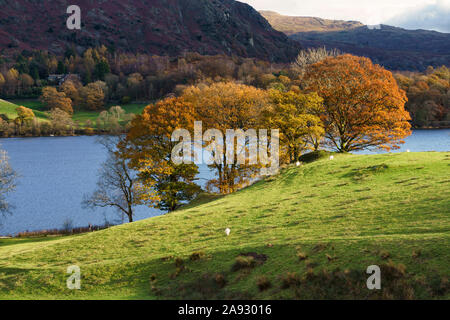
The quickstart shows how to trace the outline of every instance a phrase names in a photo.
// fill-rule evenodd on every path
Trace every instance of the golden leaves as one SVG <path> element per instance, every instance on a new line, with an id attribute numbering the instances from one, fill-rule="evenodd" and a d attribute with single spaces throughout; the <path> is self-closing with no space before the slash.
<path id="1" fill-rule="evenodd" d="M 324 120 L 327 137 L 335 144 L 339 151 L 346 151 L 359 150 L 369 147 L 389 148 L 390 144 L 395 149 L 402 139 L 410 134 L 410 124 L 406 121 L 411 118 L 404 107 L 407 100 L 405 92 L 399 88 L 396 81 L 391 73 L 378 65 L 373 65 L 369 58 L 356 57 L 349 54 L 326 59 L 309 67 L 304 79 L 307 91 L 316 92 L 323 98 L 326 112 Z"/>

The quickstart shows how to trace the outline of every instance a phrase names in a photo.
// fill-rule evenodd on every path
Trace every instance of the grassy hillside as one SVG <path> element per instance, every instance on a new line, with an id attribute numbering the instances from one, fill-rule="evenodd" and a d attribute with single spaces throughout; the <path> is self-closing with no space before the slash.
<path id="1" fill-rule="evenodd" d="M 26 105 L 20 102 L 18 103 L 14 103 L 10 102 L 0 99 L 0 114 L 5 114 L 9 117 L 7 118 L 13 119 L 17 117 L 17 113 L 15 109 L 20 106 L 25 106 L 32 109 L 35 114 L 36 118 L 40 119 L 41 120 L 47 121 L 48 117 L 46 113 L 36 109 L 32 106 Z"/>
<path id="2" fill-rule="evenodd" d="M 278 177 L 272 177 L 234 194 L 205 201 L 170 214 L 93 233 L 62 238 L 30 240 L 0 240 L 0 299 L 27 298 L 126 299 L 201 298 L 277 298 L 449 298 L 450 192 L 449 181 L 450 152 L 442 153 L 403 153 L 379 155 L 337 155 L 334 160 L 324 159 L 298 167 L 285 168 Z M 366 267 L 376 264 L 382 269 L 382 291 L 369 291 L 366 287 Z M 82 289 L 76 292 L 66 289 L 66 267 L 79 264 L 82 272 Z M 228 227 L 232 233 L 227 237 L 223 231 Z"/>
<path id="3" fill-rule="evenodd" d="M 14 109 L 21 105 L 32 109 L 38 119 L 49 119 L 42 104 L 39 100 L 14 100 L 10 102 L 0 99 L 0 114 L 3 113 L 7 114 L 9 118 L 13 119 L 18 116 Z M 96 111 L 75 111 L 72 117 L 74 121 L 79 121 L 81 125 L 84 125 L 87 120 L 90 120 L 93 124 L 101 112 Z M 132 103 L 130 104 L 122 105 L 122 107 L 127 113 L 131 113 L 140 114 L 143 110 L 147 104 L 139 103 Z"/>

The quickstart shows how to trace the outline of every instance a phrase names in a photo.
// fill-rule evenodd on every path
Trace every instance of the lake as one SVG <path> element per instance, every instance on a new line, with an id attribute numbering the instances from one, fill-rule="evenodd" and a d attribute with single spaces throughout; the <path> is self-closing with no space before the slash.
<path id="1" fill-rule="evenodd" d="M 102 225 L 107 221 L 111 223 L 121 223 L 122 219 L 114 209 L 101 209 L 94 211 L 82 209 L 81 204 L 84 194 L 91 193 L 96 188 L 97 173 L 101 163 L 105 160 L 106 154 L 102 147 L 96 143 L 96 137 L 86 136 L 73 137 L 23 138 L 0 139 L 1 147 L 8 152 L 11 166 L 21 175 L 16 191 L 8 197 L 9 202 L 14 205 L 13 214 L 0 219 L 0 236 L 13 235 L 19 232 L 58 228 L 62 228 L 66 220 L 72 221 L 74 226 Z M 450 151 L 450 128 L 440 130 L 415 130 L 411 136 L 407 138 L 406 142 L 398 152 L 409 150 L 413 152 L 426 151 Z M 142 207 L 137 207 L 135 220 L 143 219 L 162 214 L 159 210 Z M 211 172 L 203 165 L 200 169 L 200 176 L 202 185 Z M 381 153 L 368 151 L 362 153 Z"/>

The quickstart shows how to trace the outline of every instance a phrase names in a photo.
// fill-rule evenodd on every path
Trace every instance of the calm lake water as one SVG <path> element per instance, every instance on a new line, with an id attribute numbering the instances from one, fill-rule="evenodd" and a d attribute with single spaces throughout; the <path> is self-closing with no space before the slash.
<path id="1" fill-rule="evenodd" d="M 16 191 L 7 198 L 14 207 L 13 214 L 0 219 L 0 235 L 8 235 L 23 231 L 62 228 L 64 223 L 68 219 L 73 222 L 73 226 L 86 226 L 90 224 L 103 224 L 107 221 L 114 223 L 121 223 L 121 218 L 114 209 L 82 210 L 81 205 L 83 194 L 92 192 L 95 188 L 99 166 L 104 161 L 106 156 L 102 147 L 96 143 L 96 137 L 81 136 L 81 137 L 23 138 L 0 139 L 1 147 L 8 152 L 11 166 L 21 175 Z M 409 150 L 413 152 L 426 151 L 450 151 L 450 129 L 442 130 L 422 130 L 414 131 L 413 135 L 406 139 L 406 144 L 398 152 Z M 139 206 L 136 210 L 136 220 L 143 219 L 162 214 L 160 211 Z M 206 177 L 212 175 L 206 167 L 200 167 L 200 181 L 204 182 Z"/>

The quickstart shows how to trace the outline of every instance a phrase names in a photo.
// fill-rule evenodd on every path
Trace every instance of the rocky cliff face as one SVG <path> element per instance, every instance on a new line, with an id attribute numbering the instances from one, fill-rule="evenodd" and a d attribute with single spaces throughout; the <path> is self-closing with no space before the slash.
<path id="1" fill-rule="evenodd" d="M 177 55 L 185 51 L 192 51 L 204 54 L 224 54 L 258 58 L 276 62 L 287 62 L 293 59 L 300 49 L 300 45 L 280 32 L 274 30 L 262 16 L 250 6 L 233 0 L 76 0 L 72 1 L 60 0 L 0 0 L 0 45 L 2 49 L 42 49 L 61 54 L 68 47 L 74 45 L 80 50 L 90 46 L 103 44 L 122 51 L 142 52 L 161 55 Z M 67 30 L 66 21 L 69 16 L 66 12 L 68 5 L 76 4 L 81 8 L 82 24 L 81 30 Z"/>

